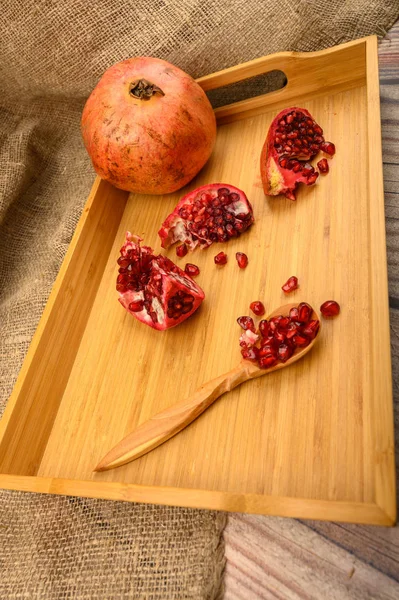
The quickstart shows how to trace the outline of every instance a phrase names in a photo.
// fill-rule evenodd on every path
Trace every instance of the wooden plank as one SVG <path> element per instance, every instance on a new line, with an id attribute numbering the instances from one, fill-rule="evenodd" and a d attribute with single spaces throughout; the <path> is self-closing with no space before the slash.
<path id="1" fill-rule="evenodd" d="M 224 533 L 226 563 L 224 580 L 226 600 L 276 600 L 300 600 L 305 599 L 320 600 L 364 600 L 368 598 L 375 600 L 393 600 L 398 597 L 399 587 L 398 581 L 344 547 L 300 522 L 277 518 L 267 518 L 250 515 L 235 515 L 229 517 Z M 397 544 L 395 544 L 393 560 L 398 576 Z M 358 529 L 370 531 L 371 527 L 367 528 L 358 526 Z M 367 540 L 363 538 L 360 543 L 367 544 Z M 379 550 L 383 551 L 382 543 Z M 329 524 L 324 528 L 329 530 Z"/>

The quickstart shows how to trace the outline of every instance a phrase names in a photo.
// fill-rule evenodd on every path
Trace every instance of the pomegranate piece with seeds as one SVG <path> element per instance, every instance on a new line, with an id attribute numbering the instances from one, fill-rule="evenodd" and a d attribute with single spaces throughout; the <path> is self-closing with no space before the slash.
<path id="1" fill-rule="evenodd" d="M 293 276 L 292 275 L 282 287 L 282 290 L 286 293 L 290 293 L 298 288 L 298 281 L 297 277 Z"/>
<path id="2" fill-rule="evenodd" d="M 336 301 L 332 300 L 329 300 L 325 302 L 320 306 L 320 312 L 322 313 L 323 317 L 333 317 L 337 316 L 340 312 L 340 306 Z"/>
<path id="3" fill-rule="evenodd" d="M 265 313 L 265 308 L 262 302 L 258 301 L 255 301 L 250 304 L 250 308 L 254 313 L 255 315 L 260 316 L 264 315 Z"/>
<path id="4" fill-rule="evenodd" d="M 163 249 L 179 241 L 183 242 L 191 250 L 198 246 L 204 248 L 215 242 L 226 242 L 230 239 L 239 236 L 249 228 L 254 222 L 252 207 L 243 191 L 229 184 L 216 183 L 205 185 L 194 190 L 182 198 L 172 213 L 167 217 L 158 233 L 161 239 Z"/>
<path id="5" fill-rule="evenodd" d="M 237 252 L 236 254 L 236 258 L 238 265 L 241 269 L 245 269 L 247 267 L 248 263 L 248 258 L 246 254 L 241 252 Z"/>
<path id="6" fill-rule="evenodd" d="M 312 308 L 309 304 L 302 302 L 298 306 L 290 308 L 289 315 L 279 315 L 272 317 L 268 320 L 263 319 L 258 323 L 258 333 L 253 320 L 250 316 L 239 317 L 237 321 L 244 331 L 241 335 L 239 341 L 243 358 L 258 363 L 260 368 L 270 368 L 279 363 L 285 363 L 298 351 L 308 346 L 318 334 L 320 327 L 320 323 L 318 319 L 312 317 L 316 316 Z"/>
<path id="7" fill-rule="evenodd" d="M 219 265 L 223 265 L 227 264 L 227 255 L 223 252 L 219 252 L 214 258 L 214 260 L 215 264 Z"/>
<path id="8" fill-rule="evenodd" d="M 295 193 L 299 183 L 310 185 L 314 184 L 319 174 L 309 162 L 318 154 L 320 150 L 332 156 L 335 152 L 335 145 L 324 140 L 322 128 L 318 125 L 309 112 L 302 108 L 292 107 L 283 110 L 276 116 L 271 125 L 261 153 L 261 175 L 265 194 L 273 196 L 281 194 L 292 200 L 296 199 Z"/>
<path id="9" fill-rule="evenodd" d="M 319 169 L 320 173 L 327 174 L 329 171 L 329 167 L 328 162 L 326 158 L 324 158 L 317 162 L 317 166 Z"/>
<path id="10" fill-rule="evenodd" d="M 199 275 L 200 271 L 199 267 L 196 265 L 189 263 L 187 263 L 184 270 L 186 274 L 187 274 L 191 277 L 194 277 Z"/>
<path id="11" fill-rule="evenodd" d="M 119 271 L 117 278 L 116 288 L 119 293 L 119 301 L 126 310 L 140 321 L 157 330 L 166 330 L 179 324 L 193 314 L 205 297 L 203 290 L 181 269 L 168 258 L 161 255 L 156 256 L 150 247 L 140 245 L 141 239 L 127 231 L 125 243 L 120 251 L 120 255 L 118 259 Z"/>

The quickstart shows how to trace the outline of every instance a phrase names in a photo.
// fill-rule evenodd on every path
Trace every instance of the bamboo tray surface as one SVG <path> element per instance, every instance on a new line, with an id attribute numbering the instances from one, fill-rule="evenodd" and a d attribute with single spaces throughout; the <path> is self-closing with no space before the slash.
<path id="1" fill-rule="evenodd" d="M 393 429 L 378 77 L 376 37 L 370 37 L 321 52 L 306 54 L 284 53 L 260 59 L 198 80 L 205 90 L 211 89 L 276 68 L 284 70 L 289 81 L 285 89 L 215 110 L 219 127 L 215 150 L 208 164 L 184 190 L 162 197 L 127 194 L 97 178 L 0 425 L 0 485 L 4 488 L 312 518 L 392 525 L 396 519 L 393 443 Z M 115 289 L 116 261 L 127 229 L 144 237 L 144 243 L 161 251 L 157 229 L 185 192 L 215 180 L 243 188 L 254 208 L 255 226 L 238 239 L 177 259 L 174 247 L 165 253 L 183 267 L 189 261 L 199 265 L 201 273 L 197 280 L 206 292 L 206 300 L 194 316 L 175 329 L 159 333 L 134 320 L 118 303 Z M 291 367 L 247 383 L 219 399 L 205 414 L 175 437 L 138 460 L 108 472 L 93 474 L 93 468 L 110 448 L 145 419 L 193 393 L 201 384 L 233 368 L 240 358 L 236 317 L 248 313 L 249 302 L 260 298 L 270 311 L 288 301 L 307 301 L 317 309 L 324 300 L 334 298 L 342 304 L 339 318 L 323 322 L 321 338 L 311 353 Z M 299 189 L 297 202 L 264 196 L 259 175 L 259 156 L 269 125 L 279 110 L 290 105 L 307 108 L 337 148 L 328 176 L 320 176 L 317 185 Z M 280 287 L 293 273 L 299 277 L 300 288 L 287 299 Z M 215 267 L 212 257 L 223 248 L 230 259 L 224 268 Z M 235 261 L 236 250 L 248 253 L 249 267 L 241 271 Z"/>

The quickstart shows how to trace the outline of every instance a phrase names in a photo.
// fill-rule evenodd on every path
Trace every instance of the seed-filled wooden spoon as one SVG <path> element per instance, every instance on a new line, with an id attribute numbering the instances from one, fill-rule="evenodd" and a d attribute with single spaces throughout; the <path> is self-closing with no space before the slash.
<path id="1" fill-rule="evenodd" d="M 107 453 L 94 470 L 103 471 L 118 467 L 142 456 L 160 445 L 175 435 L 188 425 L 209 407 L 220 396 L 247 381 L 289 366 L 307 354 L 313 347 L 319 336 L 320 327 L 317 334 L 306 347 L 297 347 L 291 357 L 285 362 L 278 362 L 275 366 L 265 369 L 261 368 L 256 364 L 247 360 L 241 360 L 237 366 L 228 372 L 204 384 L 190 397 L 164 410 L 142 424 L 135 430 L 123 439 Z M 297 304 L 287 304 L 279 308 L 269 315 L 268 320 L 279 315 L 286 316 Z M 313 310 L 309 320 L 319 320 L 317 313 Z"/>

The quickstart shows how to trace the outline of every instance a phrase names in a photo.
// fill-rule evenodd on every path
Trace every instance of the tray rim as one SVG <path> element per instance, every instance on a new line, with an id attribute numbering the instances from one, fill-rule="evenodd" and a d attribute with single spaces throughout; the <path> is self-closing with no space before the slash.
<path id="1" fill-rule="evenodd" d="M 232 512 L 237 512 L 304 519 L 311 519 L 386 526 L 395 526 L 395 521 L 378 504 L 356 502 L 321 500 L 302 498 L 227 492 L 202 489 L 153 486 L 113 482 L 30 476 L 1 475 L 1 485 L 2 489 L 30 492 L 104 499 L 120 501 L 155 504 Z"/>
<path id="2" fill-rule="evenodd" d="M 100 481 L 40 477 L 31 475 L 0 474 L 0 488 L 14 490 L 139 502 L 147 502 L 190 507 L 304 518 L 384 525 L 394 525 L 396 521 L 396 505 L 391 363 L 391 354 L 383 374 L 385 379 L 382 384 L 381 373 L 373 373 L 372 381 L 375 387 L 386 390 L 388 399 L 383 407 L 375 400 L 374 409 L 379 417 L 373 427 L 376 460 L 375 469 L 375 503 L 364 503 L 275 496 L 196 489 L 153 486 Z M 369 177 L 369 192 L 376 200 L 377 207 L 374 213 L 384 221 L 377 223 L 378 236 L 369 236 L 373 251 L 384 255 L 381 264 L 385 266 L 370 283 L 372 303 L 372 309 L 382 314 L 383 330 L 373 332 L 374 342 L 384 347 L 389 339 L 388 283 L 386 253 L 380 112 L 378 70 L 377 36 L 371 36 L 320 51 L 308 53 L 283 52 L 260 58 L 201 78 L 197 80 L 205 90 L 212 89 L 272 70 L 276 66 L 285 65 L 284 72 L 292 72 L 299 58 L 306 61 L 315 57 L 327 56 L 348 48 L 364 48 L 366 56 L 366 77 L 362 79 L 355 76 L 345 89 L 367 85 L 367 106 Z M 71 262 L 97 193 L 104 183 L 97 176 L 92 188 L 31 343 L 0 423 L 0 442 L 4 439 L 31 363 L 63 282 L 64 276 Z M 215 109 L 218 124 L 224 123 L 258 114 L 265 103 L 265 95 Z M 294 98 L 295 86 L 291 92 L 287 87 L 267 94 L 267 110 L 289 99 L 287 89 Z M 391 431 L 390 438 L 386 439 L 387 423 Z M 118 190 L 118 194 L 128 196 L 128 192 Z"/>

